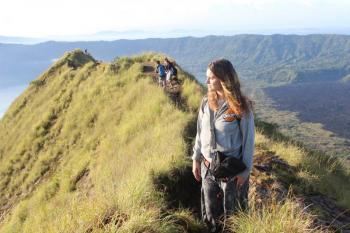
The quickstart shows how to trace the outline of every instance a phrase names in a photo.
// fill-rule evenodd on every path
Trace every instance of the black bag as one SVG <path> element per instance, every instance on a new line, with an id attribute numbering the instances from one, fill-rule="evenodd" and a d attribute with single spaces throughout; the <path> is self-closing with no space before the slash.
<path id="1" fill-rule="evenodd" d="M 246 169 L 246 165 L 243 163 L 241 159 L 238 159 L 234 157 L 224 155 L 222 152 L 216 151 L 213 158 L 211 165 L 210 163 L 210 168 L 212 175 L 216 178 L 228 178 L 233 177 L 242 172 Z"/>
<path id="2" fill-rule="evenodd" d="M 211 141 L 211 150 L 213 154 L 213 158 L 209 168 L 210 171 L 215 178 L 230 178 L 235 176 L 246 169 L 246 165 L 245 165 L 242 160 L 243 158 L 242 149 L 240 155 L 240 159 L 234 158 L 236 157 L 228 156 L 225 155 L 221 152 L 216 150 L 216 139 L 214 125 L 214 115 L 213 111 L 209 108 L 210 115 L 210 119 Z"/>
<path id="3" fill-rule="evenodd" d="M 171 72 L 173 76 L 177 76 L 177 70 L 175 66 L 173 65 L 171 68 Z"/>

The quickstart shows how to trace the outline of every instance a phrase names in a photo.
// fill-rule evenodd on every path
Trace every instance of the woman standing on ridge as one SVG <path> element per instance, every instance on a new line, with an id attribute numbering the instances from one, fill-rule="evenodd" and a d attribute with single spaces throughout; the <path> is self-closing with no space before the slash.
<path id="1" fill-rule="evenodd" d="M 197 181 L 202 180 L 201 199 L 202 218 L 209 228 L 211 232 L 219 232 L 225 229 L 225 221 L 229 215 L 234 213 L 241 208 L 246 210 L 248 202 L 249 175 L 252 169 L 253 162 L 255 130 L 254 125 L 253 104 L 247 97 L 242 94 L 238 76 L 231 62 L 225 59 L 222 59 L 211 62 L 208 66 L 206 83 L 208 86 L 208 94 L 203 98 L 198 117 L 197 124 L 197 133 L 193 150 L 193 175 Z M 224 158 L 228 158 L 243 166 L 240 171 L 224 177 L 217 175 L 216 171 L 224 168 L 217 166 L 218 162 L 218 154 L 221 154 Z M 237 167 L 235 164 L 230 163 L 228 168 Z"/>

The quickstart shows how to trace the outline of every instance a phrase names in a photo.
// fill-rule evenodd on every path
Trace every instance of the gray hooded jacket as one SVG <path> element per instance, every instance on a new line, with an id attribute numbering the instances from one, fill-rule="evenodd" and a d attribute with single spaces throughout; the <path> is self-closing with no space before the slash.
<path id="1" fill-rule="evenodd" d="M 228 156 L 232 156 L 239 158 L 242 150 L 243 161 L 247 168 L 242 172 L 239 175 L 247 178 L 251 172 L 253 164 L 254 146 L 255 132 L 253 111 L 251 111 L 241 118 L 240 123 L 236 120 L 230 121 L 227 120 L 228 115 L 225 113 L 228 109 L 228 103 L 224 102 L 219 109 L 214 115 L 216 143 L 217 143 L 217 150 Z M 212 162 L 210 144 L 211 139 L 210 124 L 210 115 L 208 101 L 203 98 L 202 105 L 199 111 L 197 123 L 197 131 L 192 159 L 200 162 L 202 154 L 209 162 Z"/>

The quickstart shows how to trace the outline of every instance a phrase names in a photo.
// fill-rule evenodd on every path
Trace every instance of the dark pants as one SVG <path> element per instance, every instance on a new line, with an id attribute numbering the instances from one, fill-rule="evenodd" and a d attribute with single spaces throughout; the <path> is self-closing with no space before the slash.
<path id="1" fill-rule="evenodd" d="M 227 181 L 223 181 L 215 179 L 202 161 L 201 166 L 201 175 L 202 179 L 201 198 L 202 219 L 206 223 L 210 230 L 210 232 L 221 232 L 225 227 L 225 223 L 227 218 L 231 215 L 235 213 L 240 209 L 245 210 L 248 208 L 248 198 L 249 180 L 249 176 L 247 179 L 241 187 L 242 188 L 236 188 L 236 180 L 230 179 Z"/>

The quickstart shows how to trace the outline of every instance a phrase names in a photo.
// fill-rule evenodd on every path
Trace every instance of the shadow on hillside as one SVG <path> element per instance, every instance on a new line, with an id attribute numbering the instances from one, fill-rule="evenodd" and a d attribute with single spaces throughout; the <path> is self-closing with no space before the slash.
<path id="1" fill-rule="evenodd" d="M 259 153 L 256 157 L 254 163 L 254 168 L 252 173 L 251 182 L 253 191 L 250 195 L 254 196 L 255 206 L 260 208 L 264 205 L 269 207 L 269 203 L 273 203 L 274 199 L 283 203 L 285 199 L 291 195 L 297 198 L 299 203 L 306 207 L 304 210 L 314 215 L 315 219 L 312 226 L 316 228 L 330 229 L 336 232 L 344 232 L 339 229 L 350 230 L 348 223 L 350 222 L 350 215 L 349 211 L 337 205 L 335 200 L 321 193 L 311 186 L 310 181 L 297 176 L 300 168 L 290 165 L 273 152 L 268 150 Z"/>
<path id="2" fill-rule="evenodd" d="M 181 167 L 174 167 L 170 172 L 166 173 L 159 174 L 153 177 L 153 181 L 157 190 L 163 194 L 165 199 L 167 203 L 167 207 L 166 212 L 174 212 L 177 210 L 186 209 L 190 211 L 194 217 L 198 220 L 201 218 L 200 214 L 200 192 L 201 184 L 194 179 L 192 172 L 192 164 L 190 158 L 191 153 L 192 155 L 192 143 L 194 138 L 196 134 L 196 119 L 192 119 L 188 124 L 185 129 L 183 133 L 183 137 L 186 144 L 186 155 L 188 159 L 185 166 Z M 191 227 L 191 224 L 185 223 L 180 223 L 186 230 L 186 232 L 196 232 L 201 233 L 208 232 L 204 225 L 195 227 Z"/>
<path id="3" fill-rule="evenodd" d="M 193 177 L 191 165 L 187 165 L 186 167 L 182 168 L 176 168 L 165 174 L 161 174 L 154 178 L 154 183 L 157 189 L 163 193 L 169 209 L 177 209 L 181 208 L 188 209 L 198 218 L 200 218 L 200 183 L 195 181 Z"/>
<path id="4" fill-rule="evenodd" d="M 163 192 L 168 203 L 170 208 L 172 209 L 181 207 L 189 209 L 199 218 L 200 216 L 200 183 L 195 180 L 192 173 L 192 165 L 189 161 L 184 167 L 178 168 L 174 168 L 170 172 L 165 174 L 161 174 L 157 177 L 154 178 L 154 182 L 159 190 Z M 186 144 L 186 154 L 189 159 L 192 152 L 192 142 L 196 134 L 196 120 L 192 119 L 187 125 L 183 133 L 183 137 Z"/>
<path id="5" fill-rule="evenodd" d="M 337 136 L 349 139 L 350 141 L 350 134 L 348 128 L 350 125 L 350 120 L 348 116 L 350 113 L 350 103 L 348 100 L 350 96 L 350 83 L 332 82 L 313 82 L 311 83 L 295 84 L 277 87 L 264 88 L 264 92 L 276 102 L 276 109 L 283 111 L 290 111 L 298 113 L 298 118 L 303 122 L 308 122 L 321 123 L 324 129 L 331 131 Z M 332 112 L 338 114 L 323 114 L 326 112 Z"/>
<path id="6" fill-rule="evenodd" d="M 155 72 L 155 69 L 152 64 L 146 64 L 148 65 L 143 65 L 142 68 L 142 72 L 145 73 L 151 73 Z"/>
<path id="7" fill-rule="evenodd" d="M 333 165 L 331 174 L 341 177 L 345 179 L 350 179 L 347 173 L 347 169 L 342 163 L 340 159 L 335 156 L 329 155 L 323 152 L 307 148 L 302 142 L 296 141 L 292 138 L 284 135 L 278 130 L 278 125 L 276 124 L 269 123 L 256 119 L 255 122 L 256 127 L 266 136 L 271 139 L 275 141 L 280 142 L 290 143 L 295 145 L 301 148 L 306 152 L 307 156 L 304 156 L 300 162 L 303 167 L 312 168 L 316 161 L 320 165 L 322 166 L 317 168 L 322 170 L 321 174 L 326 174 L 330 172 L 326 169 L 331 164 Z"/>
<path id="8" fill-rule="evenodd" d="M 264 135 L 273 140 L 280 142 L 291 143 L 305 150 L 305 156 L 302 156 L 297 166 L 291 166 L 278 155 L 266 148 L 264 154 L 260 155 L 255 158 L 255 167 L 262 172 L 271 173 L 275 175 L 277 181 L 283 184 L 284 187 L 288 189 L 292 185 L 293 192 L 297 197 L 301 198 L 303 202 L 313 213 L 317 215 L 315 222 L 315 226 L 325 226 L 335 230 L 341 229 L 350 231 L 350 210 L 346 209 L 349 204 L 348 194 L 350 193 L 350 188 L 348 182 L 350 178 L 342 164 L 337 157 L 327 155 L 321 152 L 313 151 L 306 148 L 303 144 L 281 134 L 278 130 L 277 125 L 271 124 L 256 120 L 256 126 L 261 130 Z M 344 206 L 340 207 L 340 202 Z"/>

